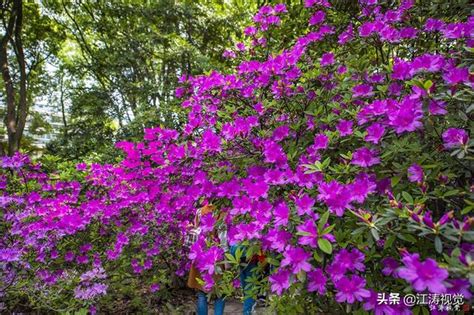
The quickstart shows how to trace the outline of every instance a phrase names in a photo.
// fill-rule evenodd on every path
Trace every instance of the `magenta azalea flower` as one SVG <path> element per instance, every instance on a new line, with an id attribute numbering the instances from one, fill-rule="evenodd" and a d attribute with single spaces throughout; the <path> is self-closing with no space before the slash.
<path id="1" fill-rule="evenodd" d="M 345 270 L 354 271 L 356 270 L 363 271 L 365 270 L 365 265 L 363 264 L 365 256 L 362 252 L 354 248 L 350 252 L 346 249 L 341 249 L 334 257 L 333 264 L 337 264 L 341 266 L 341 269 Z"/>
<path id="2" fill-rule="evenodd" d="M 411 70 L 411 74 L 415 74 L 422 71 L 435 72 L 436 72 L 442 69 L 445 64 L 445 60 L 443 56 L 439 55 L 429 54 L 425 54 L 415 58 L 411 64 L 412 69 Z"/>
<path id="3" fill-rule="evenodd" d="M 471 289 L 471 285 L 468 279 L 451 279 L 453 280 L 448 280 L 449 288 L 448 286 L 447 293 L 456 294 L 462 294 L 466 300 L 470 300 L 472 297 Z"/>
<path id="4" fill-rule="evenodd" d="M 275 221 L 274 223 L 275 227 L 282 226 L 286 226 L 288 223 L 290 210 L 289 212 L 289 209 L 285 202 L 280 202 L 274 209 L 274 215 Z"/>
<path id="5" fill-rule="evenodd" d="M 276 229 L 271 229 L 273 230 L 269 230 L 264 239 L 264 245 L 268 248 L 279 251 L 279 252 L 283 252 L 289 241 L 292 237 L 292 235 L 290 232 L 281 230 L 282 231 L 280 231 Z"/>
<path id="6" fill-rule="evenodd" d="M 298 240 L 298 244 L 303 245 L 308 245 L 312 247 L 312 248 L 316 248 L 317 247 L 317 243 L 318 235 L 317 228 L 315 222 L 311 219 L 307 219 L 304 223 L 297 226 L 297 231 L 299 235 L 301 235 Z"/>
<path id="7" fill-rule="evenodd" d="M 287 157 L 281 146 L 277 143 L 272 141 L 267 141 L 265 144 L 264 148 L 265 162 L 270 163 L 284 163 L 287 161 Z"/>
<path id="8" fill-rule="evenodd" d="M 314 13 L 309 20 L 309 25 L 316 25 L 324 21 L 325 19 L 325 12 L 323 11 L 318 11 Z"/>
<path id="9" fill-rule="evenodd" d="M 20 261 L 21 256 L 21 252 L 17 249 L 11 248 L 7 248 L 3 249 L 0 249 L 0 262 L 4 263 L 11 262 Z"/>
<path id="10" fill-rule="evenodd" d="M 343 74 L 347 72 L 347 67 L 343 65 L 339 66 L 337 69 L 337 73 L 339 74 Z"/>
<path id="11" fill-rule="evenodd" d="M 308 8 L 309 8 L 315 5 L 316 4 L 325 7 L 331 7 L 331 6 L 328 0 L 305 0 L 305 7 Z"/>
<path id="12" fill-rule="evenodd" d="M 264 178 L 266 183 L 273 185 L 281 185 L 283 184 L 288 183 L 289 172 L 284 172 L 277 169 L 270 169 L 265 173 Z"/>
<path id="13" fill-rule="evenodd" d="M 240 51 L 242 52 L 246 50 L 245 44 L 241 42 L 240 42 L 236 44 L 236 48 Z"/>
<path id="14" fill-rule="evenodd" d="M 393 275 L 394 277 L 398 277 L 397 267 L 398 269 L 400 265 L 398 261 L 395 259 L 391 257 L 387 257 L 382 260 L 382 265 L 383 263 L 384 267 L 382 270 L 382 274 L 385 274 L 383 275 L 388 276 Z"/>
<path id="15" fill-rule="evenodd" d="M 373 124 L 367 128 L 367 134 L 365 138 L 365 141 L 375 143 L 373 144 L 378 144 L 383 136 L 385 132 L 385 128 L 379 123 L 375 123 Z"/>
<path id="16" fill-rule="evenodd" d="M 395 96 L 399 96 L 400 95 L 403 88 L 403 87 L 404 86 L 397 82 L 394 82 L 389 85 L 388 90 L 389 95 Z"/>
<path id="17" fill-rule="evenodd" d="M 206 130 L 203 134 L 202 139 L 202 145 L 205 150 L 210 151 L 220 151 L 221 149 L 221 139 L 214 133 L 210 130 Z"/>
<path id="18" fill-rule="evenodd" d="M 307 287 L 308 292 L 318 292 L 320 295 L 324 295 L 326 292 L 326 287 L 327 278 L 324 274 L 322 269 L 318 268 L 314 269 L 316 270 L 307 273 L 308 282 L 308 286 Z"/>
<path id="19" fill-rule="evenodd" d="M 197 267 L 201 272 L 205 272 L 211 275 L 215 274 L 215 266 L 216 262 L 222 260 L 224 251 L 220 248 L 213 246 L 206 251 L 201 253 L 199 257 L 199 259 L 195 260 Z"/>
<path id="20" fill-rule="evenodd" d="M 338 216 L 343 216 L 345 209 L 349 207 L 350 203 L 351 197 L 350 191 L 345 185 L 341 184 L 335 180 L 334 180 L 329 183 L 321 183 L 319 186 L 319 191 L 318 200 L 323 201 L 328 207 L 330 211 Z"/>
<path id="21" fill-rule="evenodd" d="M 436 261 L 430 258 L 422 262 L 419 259 L 419 254 L 415 253 L 416 254 L 408 254 L 403 257 L 402 260 L 405 265 L 398 270 L 398 276 L 410 283 L 413 288 L 418 292 L 421 292 L 427 289 L 430 293 L 443 293 L 447 291 L 444 282 L 448 277 L 449 275 L 447 270 L 439 267 Z"/>
<path id="22" fill-rule="evenodd" d="M 352 128 L 353 124 L 353 121 L 345 120 L 340 120 L 336 127 L 341 137 L 348 136 L 346 135 L 351 135 L 353 132 Z"/>
<path id="23" fill-rule="evenodd" d="M 273 9 L 274 13 L 278 14 L 282 13 L 286 13 L 287 11 L 286 5 L 283 3 L 279 3 L 275 5 Z"/>
<path id="24" fill-rule="evenodd" d="M 211 232 L 214 228 L 214 224 L 216 223 L 216 219 L 213 217 L 212 213 L 209 213 L 201 217 L 200 226 L 202 234 L 203 233 Z"/>
<path id="25" fill-rule="evenodd" d="M 377 155 L 377 152 L 368 148 L 364 147 L 357 149 L 353 154 L 353 156 L 351 162 L 352 164 L 357 165 L 362 167 L 366 167 L 366 168 L 380 163 L 380 159 Z"/>
<path id="26" fill-rule="evenodd" d="M 363 203 L 369 194 L 376 190 L 376 183 L 371 177 L 364 173 L 358 175 L 353 183 L 348 186 L 351 192 L 351 200 L 359 203 Z"/>
<path id="27" fill-rule="evenodd" d="M 75 254 L 71 251 L 69 251 L 65 253 L 64 258 L 65 261 L 70 262 L 74 260 L 75 256 Z"/>
<path id="28" fill-rule="evenodd" d="M 362 301 L 366 298 L 370 297 L 370 293 L 365 287 L 366 281 L 361 277 L 354 274 L 351 278 L 347 277 L 343 277 L 335 283 L 335 286 L 338 291 L 336 295 L 336 301 L 340 303 L 346 302 L 352 305 L 356 301 Z"/>
<path id="29" fill-rule="evenodd" d="M 397 310 L 393 308 L 393 306 L 388 304 L 382 303 L 379 302 L 378 297 L 378 293 L 373 290 L 369 290 L 370 294 L 370 296 L 366 299 L 364 304 L 363 306 L 364 310 L 368 311 L 372 311 L 374 315 L 398 315 L 400 314 Z"/>
<path id="30" fill-rule="evenodd" d="M 444 73 L 443 77 L 446 83 L 450 85 L 455 85 L 462 82 L 466 82 L 468 80 L 469 76 L 469 72 L 468 68 L 453 68 L 448 71 Z"/>
<path id="31" fill-rule="evenodd" d="M 232 180 L 227 182 L 223 182 L 219 187 L 219 191 L 218 195 L 222 197 L 236 197 L 240 195 L 240 185 L 238 181 L 234 179 Z"/>
<path id="32" fill-rule="evenodd" d="M 442 137 L 444 143 L 444 147 L 448 149 L 466 145 L 469 139 L 469 137 L 466 131 L 462 129 L 454 128 L 450 128 L 443 132 Z"/>
<path id="33" fill-rule="evenodd" d="M 414 28 L 410 27 L 405 27 L 400 30 L 400 37 L 404 39 L 411 39 L 416 38 L 418 30 Z"/>
<path id="34" fill-rule="evenodd" d="M 419 165 L 415 163 L 408 168 L 408 178 L 410 182 L 415 182 L 419 183 L 423 182 L 424 172 L 423 173 L 423 168 Z"/>
<path id="35" fill-rule="evenodd" d="M 334 260 L 330 265 L 326 267 L 326 271 L 327 273 L 330 277 L 333 282 L 337 282 L 339 280 L 345 275 L 346 271 L 346 270 L 342 265 L 337 263 Z"/>
<path id="36" fill-rule="evenodd" d="M 281 295 L 284 290 L 288 289 L 291 284 L 290 282 L 290 278 L 291 274 L 290 271 L 284 270 L 279 270 L 279 271 L 271 275 L 270 274 L 269 280 L 271 287 L 272 292 L 274 292 L 278 295 Z"/>
<path id="37" fill-rule="evenodd" d="M 314 139 L 314 143 L 313 147 L 316 149 L 325 149 L 328 147 L 329 141 L 329 137 L 324 134 L 317 134 Z"/>
<path id="38" fill-rule="evenodd" d="M 314 206 L 315 200 L 307 195 L 308 194 L 303 194 L 302 196 L 295 200 L 295 203 L 298 215 L 309 214 L 312 212 L 312 207 Z"/>
<path id="39" fill-rule="evenodd" d="M 323 67 L 324 67 L 334 64 L 335 62 L 334 54 L 332 53 L 324 53 L 322 56 L 320 64 L 322 68 Z"/>
<path id="40" fill-rule="evenodd" d="M 285 251 L 283 260 L 281 262 L 281 267 L 289 266 L 293 274 L 297 274 L 301 271 L 307 271 L 305 272 L 311 271 L 312 267 L 311 264 L 306 261 L 312 257 L 311 253 L 306 252 L 303 248 L 297 247 L 294 248 L 290 248 Z"/>
<path id="41" fill-rule="evenodd" d="M 214 276 L 208 273 L 203 273 L 205 274 L 201 274 L 202 279 L 204 282 L 203 289 L 206 293 L 207 292 L 211 291 L 215 283 Z"/>
<path id="42" fill-rule="evenodd" d="M 436 31 L 440 31 L 443 27 L 445 25 L 444 21 L 432 18 L 428 18 L 425 23 L 424 28 L 425 30 L 429 32 Z"/>
<path id="43" fill-rule="evenodd" d="M 411 65 L 407 62 L 400 59 L 396 58 L 393 67 L 392 78 L 394 79 L 405 80 L 410 78 L 411 77 L 410 73 L 411 69 Z"/>
<path id="44" fill-rule="evenodd" d="M 89 286 L 81 286 L 81 285 L 75 288 L 74 293 L 75 298 L 83 300 L 91 300 L 100 295 L 105 295 L 108 287 L 107 285 L 100 283 L 95 283 Z"/>
<path id="45" fill-rule="evenodd" d="M 247 192 L 248 196 L 253 199 L 257 199 L 261 197 L 265 198 L 269 189 L 269 186 L 263 181 L 251 182 L 253 181 L 247 180 L 245 181 L 244 182 L 244 187 Z"/>
<path id="46" fill-rule="evenodd" d="M 338 40 L 338 44 L 343 45 L 352 40 L 354 36 L 352 23 L 351 25 L 349 25 L 347 29 L 339 35 Z"/>
<path id="47" fill-rule="evenodd" d="M 430 114 L 433 115 L 443 115 L 447 114 L 447 110 L 445 109 L 446 105 L 443 101 L 430 100 L 430 102 L 428 108 Z"/>
<path id="48" fill-rule="evenodd" d="M 362 24 L 359 28 L 359 35 L 362 37 L 368 37 L 372 35 L 374 33 L 380 31 L 383 26 L 383 24 L 381 21 L 377 21 L 375 22 L 366 22 Z"/>
<path id="49" fill-rule="evenodd" d="M 399 104 L 398 109 L 391 110 L 388 114 L 389 120 L 390 125 L 394 128 L 397 134 L 405 132 L 411 132 L 417 129 L 422 127 L 422 123 L 420 120 L 423 116 L 423 112 L 421 108 L 421 103 L 413 99 L 407 97 Z"/>
<path id="50" fill-rule="evenodd" d="M 273 133 L 273 137 L 274 141 L 280 141 L 284 139 L 288 136 L 290 129 L 288 126 L 284 125 L 276 128 Z"/>
<path id="51" fill-rule="evenodd" d="M 253 26 L 249 26 L 244 29 L 244 34 L 247 36 L 252 36 L 256 34 L 257 32 L 257 28 Z"/>
<path id="52" fill-rule="evenodd" d="M 152 283 L 154 284 L 151 284 L 150 289 L 149 289 L 151 293 L 152 293 L 156 292 L 160 290 L 160 284 L 156 283 Z"/>
<path id="53" fill-rule="evenodd" d="M 356 86 L 352 88 L 353 96 L 354 98 L 359 97 L 368 97 L 373 95 L 373 89 L 371 85 L 367 84 L 361 84 Z"/>

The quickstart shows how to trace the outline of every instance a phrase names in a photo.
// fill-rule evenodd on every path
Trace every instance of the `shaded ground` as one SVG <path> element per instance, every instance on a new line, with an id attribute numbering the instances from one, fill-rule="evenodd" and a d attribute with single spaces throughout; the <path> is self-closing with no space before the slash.
<path id="1" fill-rule="evenodd" d="M 235 315 L 242 314 L 242 302 L 236 299 L 228 299 L 225 306 L 224 313 L 226 315 Z M 271 314 L 266 308 L 261 305 L 257 305 L 255 309 L 255 314 L 262 315 L 267 315 Z M 185 314 L 187 315 L 191 315 L 195 314 L 195 306 L 194 301 L 187 305 L 189 307 L 186 312 Z M 209 315 L 213 315 L 214 314 L 213 309 L 213 305 L 209 305 Z"/>
<path id="2" fill-rule="evenodd" d="M 161 310 L 160 314 L 173 315 L 192 315 L 196 314 L 196 295 L 194 291 L 188 290 L 183 290 L 176 298 L 172 303 L 167 305 L 166 310 Z M 235 315 L 242 314 L 242 303 L 239 299 L 233 298 L 227 298 L 226 301 L 224 312 L 225 315 Z M 261 315 L 269 315 L 273 314 L 268 309 L 264 307 L 263 303 L 258 302 L 254 314 Z M 209 315 L 214 315 L 213 308 L 213 300 L 209 304 Z"/>

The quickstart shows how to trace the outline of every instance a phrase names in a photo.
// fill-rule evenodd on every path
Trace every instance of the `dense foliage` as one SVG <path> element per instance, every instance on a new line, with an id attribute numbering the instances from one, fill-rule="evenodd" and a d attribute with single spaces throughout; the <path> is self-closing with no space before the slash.
<path id="1" fill-rule="evenodd" d="M 241 36 L 238 26 L 250 19 L 253 5 L 240 5 L 235 1 L 163 1 L 121 1 L 113 4 L 98 2 L 72 2 L 44 1 L 45 14 L 53 18 L 66 37 L 54 63 L 57 68 L 52 75 L 51 89 L 55 96 L 51 103 L 65 106 L 65 121 L 62 132 L 55 141 L 48 145 L 48 152 L 69 159 L 82 159 L 93 154 L 101 161 L 117 155 L 112 144 L 119 139 L 140 140 L 143 136 L 143 128 L 160 125 L 177 129 L 182 125 L 185 115 L 174 95 L 174 91 L 178 84 L 178 78 L 184 73 L 201 74 L 212 69 L 221 69 L 227 64 L 221 53 L 235 37 Z M 90 106 L 96 102 L 101 103 L 99 116 Z M 90 123 L 95 127 L 87 128 Z"/>
<path id="2" fill-rule="evenodd" d="M 2 235 L 0 251 L 4 298 L 8 308 L 27 302 L 35 308 L 66 311 L 88 306 L 94 312 L 146 306 L 154 298 L 165 298 L 175 279 L 169 275 L 184 276 L 192 260 L 203 276 L 205 288 L 219 294 L 233 294 L 240 258 L 226 253 L 208 236 L 216 226 L 228 226 L 230 244 L 244 244 L 246 258 L 262 250 L 270 267 L 269 276 L 259 267 L 260 276 L 254 277 L 255 291 L 272 291 L 271 306 L 282 313 L 332 313 L 373 311 L 379 314 L 405 314 L 427 310 L 427 306 L 377 305 L 377 292 L 454 293 L 469 299 L 474 278 L 472 175 L 472 97 L 473 93 L 472 58 L 474 19 L 460 10 L 458 15 L 432 17 L 427 6 L 406 0 L 396 5 L 365 0 L 346 11 L 332 6 L 327 0 L 306 0 L 303 6 L 262 6 L 244 32 L 246 40 L 224 54 L 236 68 L 197 76 L 182 75 L 176 94 L 187 113 L 187 123 L 179 130 L 163 127 L 145 129 L 144 142 L 117 142 L 126 157 L 118 165 L 78 163 L 76 172 L 46 172 L 43 166 L 19 154 L 2 160 Z M 198 207 L 211 202 L 218 210 L 202 218 L 203 233 L 188 253 L 181 243 Z"/>

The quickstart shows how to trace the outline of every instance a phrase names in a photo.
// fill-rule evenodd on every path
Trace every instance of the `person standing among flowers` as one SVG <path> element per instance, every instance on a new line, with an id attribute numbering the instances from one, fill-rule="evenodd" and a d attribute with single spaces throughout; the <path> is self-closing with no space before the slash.
<path id="1" fill-rule="evenodd" d="M 192 263 L 187 283 L 188 287 L 197 290 L 197 315 L 208 315 L 208 295 L 204 290 L 202 284 L 202 279 L 199 270 Z M 201 218 L 211 213 L 217 208 L 209 203 L 197 211 L 194 221 L 194 228 L 189 233 L 197 237 L 200 232 Z M 219 231 L 214 230 L 211 234 L 211 236 L 218 239 L 221 244 L 221 246 L 226 252 L 227 248 L 227 231 L 222 229 Z M 214 315 L 223 315 L 225 305 L 225 301 L 223 297 L 217 297 L 214 302 Z M 226 214 L 222 213 L 218 216 L 221 218 Z M 201 280 L 201 283 L 198 281 Z"/>
<path id="2" fill-rule="evenodd" d="M 253 256 L 247 261 L 245 253 L 246 248 L 243 245 L 237 244 L 230 247 L 230 251 L 231 255 L 236 256 L 237 250 L 242 250 L 241 263 L 247 263 L 245 267 L 241 266 L 240 269 L 240 284 L 242 288 L 243 292 L 244 299 L 243 304 L 243 315 L 251 315 L 253 311 L 256 304 L 256 300 L 251 296 L 251 292 L 253 288 L 251 282 L 248 280 L 255 275 L 255 271 L 258 263 L 265 263 L 265 255 L 261 252 L 258 254 Z"/>

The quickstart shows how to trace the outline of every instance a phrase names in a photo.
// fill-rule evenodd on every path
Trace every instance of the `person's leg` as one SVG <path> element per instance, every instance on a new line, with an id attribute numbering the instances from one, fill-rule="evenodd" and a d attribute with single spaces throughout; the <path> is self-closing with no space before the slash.
<path id="1" fill-rule="evenodd" d="M 241 284 L 243 291 L 244 298 L 243 307 L 243 315 L 249 315 L 253 312 L 252 311 L 256 300 L 249 296 L 251 289 L 251 287 L 247 287 L 248 283 L 249 284 L 248 280 L 253 274 L 254 269 L 257 265 L 253 263 L 247 265 L 244 269 L 242 269 L 240 274 Z"/>
<path id="2" fill-rule="evenodd" d="M 197 302 L 197 315 L 208 315 L 208 311 L 207 294 L 202 291 L 198 291 L 197 296 L 198 297 Z"/>
<path id="3" fill-rule="evenodd" d="M 214 314 L 217 315 L 223 315 L 224 313 L 225 302 L 224 298 L 220 297 L 221 298 L 216 298 L 216 300 L 214 302 Z"/>

